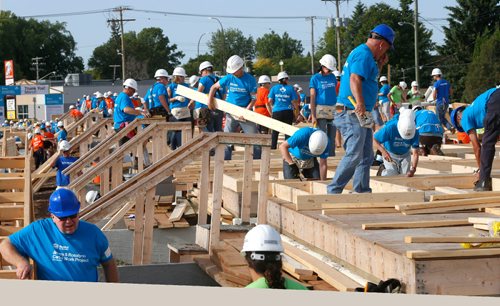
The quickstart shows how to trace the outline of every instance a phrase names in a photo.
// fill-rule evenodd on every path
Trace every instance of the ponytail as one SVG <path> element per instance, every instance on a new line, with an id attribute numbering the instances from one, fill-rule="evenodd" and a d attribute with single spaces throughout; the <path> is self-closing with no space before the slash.
<path id="1" fill-rule="evenodd" d="M 264 260 L 255 260 L 251 258 L 252 252 L 247 252 L 245 257 L 250 268 L 254 270 L 257 273 L 263 275 L 269 288 L 276 289 L 285 289 L 285 280 L 282 274 L 282 260 L 276 260 L 280 254 L 276 252 L 260 252 L 258 253 L 264 255 Z"/>

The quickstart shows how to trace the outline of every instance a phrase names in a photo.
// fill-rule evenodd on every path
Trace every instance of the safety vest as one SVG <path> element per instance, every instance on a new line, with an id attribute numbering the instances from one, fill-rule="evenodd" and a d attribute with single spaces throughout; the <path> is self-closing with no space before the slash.
<path id="1" fill-rule="evenodd" d="M 31 144 L 33 148 L 34 152 L 38 151 L 39 149 L 43 147 L 43 137 L 40 135 L 38 134 L 33 137 Z"/>

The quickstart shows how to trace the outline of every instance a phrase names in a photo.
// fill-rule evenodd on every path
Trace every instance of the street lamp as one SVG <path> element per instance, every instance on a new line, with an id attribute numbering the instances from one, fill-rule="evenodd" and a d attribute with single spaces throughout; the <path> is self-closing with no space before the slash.
<path id="1" fill-rule="evenodd" d="M 414 22 L 413 24 L 408 22 L 398 22 L 398 25 L 402 26 L 406 24 L 411 25 L 414 29 L 414 42 L 415 62 L 415 78 L 416 82 L 420 85 L 419 78 L 419 71 L 418 50 L 418 0 L 413 1 L 415 5 L 414 16 Z"/>
<path id="2" fill-rule="evenodd" d="M 282 71 L 284 71 L 284 70 L 283 68 L 284 64 L 283 60 L 280 60 L 279 63 L 281 72 Z"/>
<path id="3" fill-rule="evenodd" d="M 225 57 L 225 48 L 226 50 L 225 40 L 224 29 L 222 24 L 219 18 L 215 17 L 209 17 L 209 19 L 216 20 L 219 24 L 221 28 L 222 38 L 223 42 L 222 59 L 222 71 L 225 72 L 225 67 L 224 63 Z"/>
<path id="4" fill-rule="evenodd" d="M 207 34 L 205 33 L 204 33 L 200 35 L 197 46 L 197 55 L 199 58 L 200 52 L 200 43 L 203 36 Z"/>

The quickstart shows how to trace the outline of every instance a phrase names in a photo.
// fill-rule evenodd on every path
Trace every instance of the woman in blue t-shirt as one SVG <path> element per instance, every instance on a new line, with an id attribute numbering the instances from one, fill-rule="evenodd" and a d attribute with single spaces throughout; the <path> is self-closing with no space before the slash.
<path id="1" fill-rule="evenodd" d="M 191 120 L 191 114 L 189 108 L 188 109 L 189 100 L 182 96 L 176 94 L 177 86 L 180 84 L 189 88 L 189 85 L 185 81 L 186 74 L 184 68 L 180 67 L 176 67 L 172 73 L 173 79 L 172 83 L 169 84 L 167 88 L 169 106 L 171 113 L 169 120 L 171 122 L 179 122 L 177 121 L 190 122 Z M 170 146 L 172 150 L 174 150 L 182 145 L 182 131 L 176 131 L 174 132 L 169 132 Z"/>
<path id="2" fill-rule="evenodd" d="M 268 102 L 272 107 L 272 118 L 291 125 L 294 120 L 294 109 L 298 107 L 297 102 L 298 97 L 295 91 L 292 86 L 288 85 L 288 81 L 289 77 L 286 72 L 279 72 L 278 77 L 279 84 L 271 88 L 268 98 Z M 271 149 L 276 149 L 279 133 L 278 131 L 272 130 L 272 140 Z M 288 135 L 285 135 L 285 139 L 288 139 Z"/>

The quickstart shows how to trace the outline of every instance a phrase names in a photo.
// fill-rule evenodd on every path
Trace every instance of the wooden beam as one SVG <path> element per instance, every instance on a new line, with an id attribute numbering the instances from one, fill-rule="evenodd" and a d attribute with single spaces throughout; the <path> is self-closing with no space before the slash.
<path id="1" fill-rule="evenodd" d="M 440 237 L 433 237 L 411 236 L 405 236 L 404 240 L 406 244 L 407 243 L 438 243 L 500 243 L 500 237 L 474 237 L 462 236 Z"/>
<path id="2" fill-rule="evenodd" d="M 426 259 L 449 258 L 456 258 L 479 257 L 498 257 L 500 254 L 500 248 L 486 248 L 482 249 L 467 249 L 445 250 L 415 250 L 406 252 L 406 256 L 411 259 Z"/>
<path id="3" fill-rule="evenodd" d="M 13 203 L 20 203 L 24 202 L 24 192 L 0 192 L 0 204 Z"/>
<path id="4" fill-rule="evenodd" d="M 215 163 L 214 167 L 213 188 L 212 192 L 213 196 L 211 222 L 210 230 L 209 249 L 209 254 L 212 255 L 215 247 L 219 244 L 221 216 L 222 192 L 223 184 L 222 184 L 224 169 L 224 157 L 225 145 L 218 144 L 215 150 L 215 158 L 214 156 Z"/>
<path id="5" fill-rule="evenodd" d="M 252 189 L 252 173 L 253 151 L 253 146 L 246 144 L 244 152 L 244 158 L 243 181 L 242 202 L 241 214 L 241 218 L 243 223 L 250 223 L 250 212 Z"/>
<path id="6" fill-rule="evenodd" d="M 455 226 L 465 226 L 470 225 L 467 219 L 461 219 L 459 220 L 450 220 L 428 221 L 420 221 L 396 222 L 392 222 L 370 223 L 362 224 L 362 229 L 367 230 L 392 229 L 399 229 L 422 228 L 444 227 Z"/>
<path id="7" fill-rule="evenodd" d="M 143 247 L 142 264 L 151 264 L 152 259 L 153 243 L 153 232 L 155 219 L 154 216 L 155 201 L 154 200 L 156 188 L 152 188 L 146 191 L 145 211 L 144 230 L 143 240 L 144 238 Z"/>
<path id="8" fill-rule="evenodd" d="M 133 201 L 129 201 L 131 202 L 126 203 L 119 211 L 115 213 L 109 221 L 103 226 L 101 228 L 102 231 L 110 230 L 116 223 L 122 219 L 135 204 Z"/>
<path id="9" fill-rule="evenodd" d="M 200 187 L 198 213 L 198 225 L 202 225 L 207 224 L 207 219 L 208 197 L 209 189 L 210 181 L 209 183 L 210 167 L 210 150 L 205 150 L 202 154 L 202 161 L 200 177 Z"/>
<path id="10" fill-rule="evenodd" d="M 349 209 L 323 209 L 322 212 L 323 215 L 341 215 L 348 214 L 346 215 L 353 214 L 376 214 L 393 213 L 397 213 L 397 211 L 393 208 L 351 208 Z"/>
<path id="11" fill-rule="evenodd" d="M 500 218 L 482 217 L 469 217 L 468 220 L 469 223 L 474 224 L 489 224 L 489 222 L 500 222 Z"/>
<path id="12" fill-rule="evenodd" d="M 487 213 L 500 216 L 500 208 L 486 208 L 485 211 Z"/>
<path id="13" fill-rule="evenodd" d="M 419 190 L 434 190 L 435 186 L 442 185 L 445 181 L 447 186 L 456 188 L 461 189 L 469 189 L 473 187 L 476 180 L 474 176 L 470 175 L 430 175 L 428 176 L 417 176 L 409 178 L 405 177 L 377 177 L 376 179 L 377 181 L 388 182 L 398 185 L 406 186 L 408 188 L 413 188 Z"/>
<path id="14" fill-rule="evenodd" d="M 498 196 L 500 197 L 500 191 L 486 191 L 484 192 L 474 192 L 459 194 L 446 194 L 432 195 L 430 196 L 430 200 L 431 202 L 435 201 L 450 200 L 467 199 L 480 198 Z"/>
<path id="15" fill-rule="evenodd" d="M 446 194 L 465 194 L 469 193 L 467 191 L 452 187 L 444 186 L 436 186 L 435 189 L 435 191 Z"/>
<path id="16" fill-rule="evenodd" d="M 500 197 L 483 197 L 485 198 L 468 199 L 452 200 L 448 200 L 438 201 L 426 203 L 415 203 L 401 204 L 395 205 L 396 209 L 406 214 L 415 213 L 428 213 L 443 212 L 460 210 L 473 209 L 483 208 L 488 207 L 495 207 L 500 206 Z"/>
<path id="17" fill-rule="evenodd" d="M 143 237 L 144 233 L 144 213 L 146 198 L 146 192 L 143 190 L 139 191 L 136 191 L 135 206 L 135 222 L 134 229 L 133 252 L 133 258 L 132 260 L 134 265 L 138 265 L 142 264 L 143 260 L 142 255 L 143 257 L 143 245 L 144 241 Z"/>
<path id="18" fill-rule="evenodd" d="M 232 104 L 220 99 L 215 99 L 216 103 L 216 107 L 220 110 L 230 114 L 236 117 L 244 117 L 248 121 L 254 122 L 259 125 L 267 127 L 271 129 L 290 136 L 294 134 L 297 130 L 299 129 L 295 127 L 282 122 L 260 114 Z M 188 88 L 184 86 L 178 86 L 177 90 L 177 94 L 181 95 L 188 98 L 199 102 L 203 104 L 208 105 L 208 96 L 202 93 Z"/>
<path id="19" fill-rule="evenodd" d="M 0 179 L 0 190 L 10 190 L 17 189 L 21 190 L 24 189 L 24 177 L 6 177 Z"/>
<path id="20" fill-rule="evenodd" d="M 267 211 L 268 189 L 269 175 L 270 153 L 270 147 L 262 147 L 261 161 L 260 170 L 260 176 L 258 198 L 257 219 L 259 224 L 267 224 Z"/>

